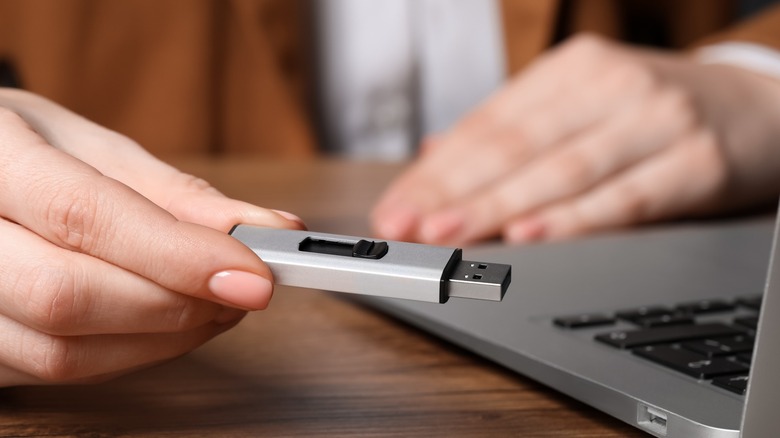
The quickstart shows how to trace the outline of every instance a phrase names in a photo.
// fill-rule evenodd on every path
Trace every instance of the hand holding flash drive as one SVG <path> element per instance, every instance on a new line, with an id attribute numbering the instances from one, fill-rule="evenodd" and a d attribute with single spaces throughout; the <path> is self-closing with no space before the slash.
<path id="1" fill-rule="evenodd" d="M 270 268 L 277 284 L 350 293 L 444 303 L 451 297 L 501 301 L 511 280 L 511 265 L 462 260 L 462 249 L 393 241 L 375 241 L 349 236 L 243 225 L 236 225 L 229 233 L 253 250 Z"/>

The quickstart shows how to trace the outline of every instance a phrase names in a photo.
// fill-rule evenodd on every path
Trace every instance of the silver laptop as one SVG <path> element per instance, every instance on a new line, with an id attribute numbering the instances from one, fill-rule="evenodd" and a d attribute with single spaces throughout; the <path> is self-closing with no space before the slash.
<path id="1" fill-rule="evenodd" d="M 671 225 L 561 243 L 510 247 L 498 245 L 467 249 L 464 258 L 513 264 L 513 282 L 502 303 L 454 299 L 443 305 L 387 299 L 367 298 L 371 305 L 573 397 L 658 437 L 768 437 L 777 435 L 774 407 L 780 399 L 780 343 L 774 341 L 780 330 L 780 233 L 771 218 L 726 222 Z"/>

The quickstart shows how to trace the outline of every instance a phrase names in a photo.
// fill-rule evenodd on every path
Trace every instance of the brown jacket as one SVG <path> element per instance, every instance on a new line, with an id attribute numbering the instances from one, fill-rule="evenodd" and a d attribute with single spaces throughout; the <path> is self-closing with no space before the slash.
<path id="1" fill-rule="evenodd" d="M 97 122 L 132 137 L 156 154 L 260 152 L 277 156 L 305 156 L 314 154 L 314 137 L 308 117 L 308 63 L 305 19 L 308 0 L 0 0 L 0 60 L 8 60 L 18 73 L 22 87 L 48 97 Z M 723 29 L 733 21 L 732 0 L 502 0 L 509 72 L 517 71 L 545 48 L 574 32 L 588 30 L 617 38 L 642 41 L 646 36 L 668 46 L 681 47 Z M 733 31 L 727 37 L 780 46 L 780 7 Z"/>

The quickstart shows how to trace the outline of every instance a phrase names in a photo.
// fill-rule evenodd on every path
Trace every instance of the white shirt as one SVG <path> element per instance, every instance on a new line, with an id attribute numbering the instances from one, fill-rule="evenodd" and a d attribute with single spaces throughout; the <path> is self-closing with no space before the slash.
<path id="1" fill-rule="evenodd" d="M 321 106 L 328 151 L 359 158 L 384 159 L 402 159 L 411 155 L 422 135 L 444 130 L 481 101 L 501 84 L 505 78 L 504 50 L 497 0 L 329 0 L 318 3 L 318 49 L 320 54 Z"/>
<path id="2" fill-rule="evenodd" d="M 320 107 L 327 151 L 360 159 L 404 159 L 413 154 L 417 143 L 424 135 L 445 130 L 499 87 L 506 75 L 501 23 L 497 0 L 326 0 L 317 3 L 318 52 L 320 56 Z M 780 52 L 755 44 L 727 42 L 700 49 L 697 57 L 700 62 L 730 64 L 780 78 Z"/>

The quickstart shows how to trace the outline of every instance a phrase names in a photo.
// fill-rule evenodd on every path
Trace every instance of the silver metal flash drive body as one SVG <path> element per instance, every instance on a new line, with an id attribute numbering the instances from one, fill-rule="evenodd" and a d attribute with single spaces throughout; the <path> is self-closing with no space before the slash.
<path id="1" fill-rule="evenodd" d="M 375 241 L 357 237 L 305 231 L 279 229 L 244 225 L 237 225 L 229 233 L 253 250 L 270 268 L 277 284 L 342 292 L 443 303 L 453 296 L 501 301 L 511 279 L 511 266 L 502 264 L 462 261 L 460 249 L 393 241 Z"/>

